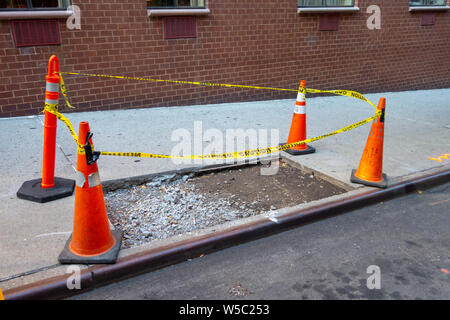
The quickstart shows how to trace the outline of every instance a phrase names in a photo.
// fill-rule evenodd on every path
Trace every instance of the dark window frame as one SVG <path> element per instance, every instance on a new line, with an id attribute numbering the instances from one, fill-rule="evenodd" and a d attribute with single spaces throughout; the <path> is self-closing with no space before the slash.
<path id="1" fill-rule="evenodd" d="M 206 9 L 206 0 L 204 0 L 204 5 L 202 6 L 194 6 L 196 7 L 188 6 L 180 6 L 176 5 L 172 6 L 147 6 L 148 9 Z M 178 0 L 174 0 L 176 1 Z"/>
<path id="2" fill-rule="evenodd" d="M 27 4 L 27 8 L 0 8 L 0 11 L 41 11 L 46 10 L 44 11 L 52 10 L 57 11 L 66 10 L 71 4 L 72 6 L 72 1 L 70 0 L 63 1 L 63 6 L 62 8 L 50 7 L 38 7 L 34 8 L 32 5 L 32 0 L 26 0 Z"/>
<path id="3" fill-rule="evenodd" d="M 349 5 L 327 5 L 326 2 L 328 0 L 320 0 L 322 1 L 322 5 L 300 5 L 300 1 L 302 1 L 303 0 L 298 0 L 297 3 L 297 7 L 300 8 L 325 8 L 338 7 L 347 8 L 351 7 L 355 7 L 355 0 L 352 0 L 352 3 Z"/>
<path id="4" fill-rule="evenodd" d="M 432 0 L 420 0 L 421 2 L 421 4 L 412 4 L 410 0 L 409 5 L 411 7 L 429 7 L 442 6 L 446 6 L 447 2 L 447 1 L 444 0 L 444 3 L 442 4 L 430 4 L 428 3 Z"/>

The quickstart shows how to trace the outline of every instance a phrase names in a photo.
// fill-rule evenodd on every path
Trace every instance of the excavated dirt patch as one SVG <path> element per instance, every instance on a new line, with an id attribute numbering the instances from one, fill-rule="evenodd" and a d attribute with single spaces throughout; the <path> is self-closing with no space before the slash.
<path id="1" fill-rule="evenodd" d="M 110 220 L 115 227 L 124 231 L 123 247 L 129 247 L 201 229 L 230 221 L 260 214 L 269 213 L 278 209 L 316 200 L 346 192 L 345 190 L 315 176 L 311 173 L 306 173 L 290 166 L 280 159 L 278 172 L 273 175 L 262 175 L 262 170 L 267 169 L 268 165 L 251 165 L 235 169 L 225 169 L 218 171 L 206 173 L 194 173 L 187 175 L 165 175 L 155 178 L 151 181 L 141 185 L 129 187 L 105 193 L 105 200 Z"/>

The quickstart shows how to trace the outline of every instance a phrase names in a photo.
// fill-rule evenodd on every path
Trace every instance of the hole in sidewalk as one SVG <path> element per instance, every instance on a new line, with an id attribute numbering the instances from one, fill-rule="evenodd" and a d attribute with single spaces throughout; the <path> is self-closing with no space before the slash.
<path id="1" fill-rule="evenodd" d="M 262 170 L 273 168 L 277 161 L 265 165 L 261 163 L 236 167 L 203 172 L 196 172 L 180 175 L 175 174 L 156 176 L 152 180 L 140 185 L 129 186 L 105 193 L 105 201 L 110 221 L 115 227 L 124 231 L 123 247 L 131 247 L 185 233 L 199 230 L 226 222 L 261 214 L 265 214 L 271 211 L 320 199 L 347 192 L 345 190 L 316 176 L 310 172 L 304 172 L 291 166 L 284 161 L 280 159 L 278 173 L 271 175 L 262 175 Z"/>

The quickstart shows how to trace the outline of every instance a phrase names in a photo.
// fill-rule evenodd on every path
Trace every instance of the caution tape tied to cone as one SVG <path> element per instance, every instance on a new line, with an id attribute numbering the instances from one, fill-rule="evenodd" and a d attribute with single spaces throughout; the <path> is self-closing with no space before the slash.
<path id="1" fill-rule="evenodd" d="M 376 114 L 373 116 L 342 128 L 338 130 L 319 136 L 301 141 L 264 148 L 260 148 L 235 152 L 203 155 L 191 155 L 183 156 L 137 152 L 115 152 L 99 151 L 100 155 L 111 156 L 152 158 L 169 159 L 205 159 L 215 160 L 245 158 L 249 158 L 271 154 L 286 150 L 304 144 L 320 140 L 334 135 L 352 130 L 370 122 L 380 117 L 382 113 L 377 110 Z M 64 74 L 84 76 L 113 78 L 143 81 L 166 82 L 180 84 L 187 84 L 205 86 L 214 86 L 269 90 L 300 92 L 299 90 L 278 88 L 238 85 L 201 82 L 156 79 L 133 77 L 119 76 L 92 74 L 68 72 L 60 72 L 60 74 Z M 58 111 L 57 105 L 46 104 L 44 110 L 53 114 L 66 125 L 70 132 L 73 139 L 77 145 L 79 152 L 84 152 L 84 147 L 79 144 L 77 136 L 69 119 Z M 303 96 L 306 92 L 313 93 L 327 93 L 351 97 L 360 100 L 364 101 L 376 108 L 378 107 L 360 93 L 348 90 L 323 90 L 304 88 Z M 74 108 L 70 103 L 63 78 L 61 77 L 62 83 L 61 88 L 65 100 L 70 108 Z"/>

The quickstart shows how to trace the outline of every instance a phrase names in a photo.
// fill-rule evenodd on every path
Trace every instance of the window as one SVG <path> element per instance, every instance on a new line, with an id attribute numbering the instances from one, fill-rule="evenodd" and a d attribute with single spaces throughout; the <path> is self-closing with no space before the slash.
<path id="1" fill-rule="evenodd" d="M 298 0 L 298 6 L 301 7 L 353 7 L 354 5 L 354 0 Z"/>
<path id="2" fill-rule="evenodd" d="M 64 9 L 71 5 L 71 0 L 0 0 L 0 10 L 4 9 L 17 10 L 23 10 L 56 9 Z"/>
<path id="3" fill-rule="evenodd" d="M 446 0 L 411 0 L 409 3 L 410 6 L 445 6 L 446 4 Z"/>
<path id="4" fill-rule="evenodd" d="M 205 6 L 205 0 L 147 0 L 147 6 L 151 8 L 204 8 Z"/>
<path id="5" fill-rule="evenodd" d="M 176 16 L 206 15 L 210 14 L 210 10 L 205 7 L 205 0 L 147 0 L 148 9 L 147 10 L 149 17 Z"/>

